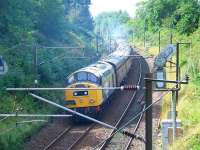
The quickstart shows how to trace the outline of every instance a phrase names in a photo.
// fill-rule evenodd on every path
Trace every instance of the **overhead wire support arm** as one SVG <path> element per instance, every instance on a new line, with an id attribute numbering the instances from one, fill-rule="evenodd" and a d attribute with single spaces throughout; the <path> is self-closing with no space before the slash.
<path id="1" fill-rule="evenodd" d="M 164 89 L 153 89 L 154 92 L 159 92 L 172 91 L 179 91 L 181 89 L 179 88 L 175 88 L 171 89 L 168 88 Z"/>
<path id="2" fill-rule="evenodd" d="M 63 90 L 105 90 L 103 89 L 108 90 L 138 90 L 140 87 L 136 85 L 123 85 L 125 86 L 115 87 L 107 87 L 91 88 L 67 88 L 69 87 L 63 88 L 6 88 L 7 91 L 48 91 Z"/>
<path id="3" fill-rule="evenodd" d="M 36 122 L 49 122 L 46 120 L 27 120 L 29 121 L 24 121 L 16 122 L 16 126 L 19 124 L 31 123 Z"/>
<path id="4" fill-rule="evenodd" d="M 41 97 L 36 95 L 32 93 L 30 93 L 28 94 L 35 98 L 42 101 L 57 107 L 62 109 L 66 111 L 77 115 L 89 120 L 101 125 L 105 127 L 110 128 L 116 130 L 117 130 L 119 129 L 115 127 L 106 123 L 100 121 L 91 117 L 85 115 L 78 112 L 74 111 L 70 109 L 60 105 L 54 102 Z M 122 133 L 128 136 L 134 136 L 134 137 L 139 139 L 140 140 L 145 141 L 141 138 L 143 137 L 137 136 L 132 134 L 127 131 L 123 131 L 125 130 L 121 131 Z"/>
<path id="5" fill-rule="evenodd" d="M 82 46 L 73 46 L 75 47 L 71 46 L 62 46 L 58 47 L 60 46 L 55 47 L 51 46 L 53 47 L 49 46 L 38 46 L 38 48 L 52 49 L 83 49 L 86 47 Z"/>
<path id="6" fill-rule="evenodd" d="M 145 146 L 145 150 L 152 150 L 152 125 L 153 127 L 152 122 L 152 107 L 147 108 L 152 104 L 152 80 L 150 80 L 153 76 L 153 74 L 151 73 L 147 73 L 145 76 L 145 89 L 146 87 L 145 94 L 145 109 L 148 109 L 145 112 L 145 139 L 146 141 Z"/>
<path id="7" fill-rule="evenodd" d="M 0 114 L 0 117 L 17 117 L 15 116 L 20 117 L 71 117 L 72 115 L 57 114 L 20 114 L 16 113 L 18 114 L 14 113 L 16 114 Z"/>
<path id="8" fill-rule="evenodd" d="M 100 121 L 91 117 L 85 115 L 70 109 L 66 107 L 60 105 L 52 101 L 51 101 L 39 96 L 32 93 L 29 94 L 29 95 L 41 101 L 45 102 L 54 106 L 62 109 L 66 111 L 74 114 L 89 120 L 93 122 L 97 123 L 104 126 L 108 128 L 114 129 L 118 129 L 116 128 L 115 127 L 108 124 Z"/>
<path id="9" fill-rule="evenodd" d="M 188 80 L 184 81 L 178 81 L 168 80 L 154 79 L 149 78 L 145 78 L 145 80 L 151 80 L 153 82 L 162 82 L 169 83 L 182 84 L 188 84 Z"/>

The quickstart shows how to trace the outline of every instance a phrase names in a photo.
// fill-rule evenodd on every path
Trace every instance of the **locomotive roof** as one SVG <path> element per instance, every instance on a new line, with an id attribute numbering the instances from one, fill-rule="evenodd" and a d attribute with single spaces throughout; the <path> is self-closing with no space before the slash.
<path id="1" fill-rule="evenodd" d="M 115 65 L 117 67 L 119 66 L 127 59 L 131 52 L 131 50 L 126 44 L 126 46 L 122 48 L 121 46 L 114 52 L 105 59 L 103 60 L 106 62 L 108 62 Z"/>
<path id="2" fill-rule="evenodd" d="M 123 42 L 123 40 L 119 40 L 119 44 L 118 45 L 117 50 L 104 59 L 88 66 L 80 69 L 70 75 L 70 76 L 78 72 L 84 71 L 92 73 L 98 77 L 102 76 L 105 72 L 110 71 L 114 71 L 114 69 L 112 65 L 119 67 L 124 61 L 128 59 L 128 55 L 130 55 L 131 51 L 131 50 L 127 43 Z"/>
<path id="3" fill-rule="evenodd" d="M 103 61 L 99 61 L 86 67 L 82 68 L 75 72 L 75 73 L 83 71 L 92 73 L 98 77 L 102 76 L 104 73 L 110 70 L 113 70 L 112 65 L 111 65 L 108 63 Z"/>

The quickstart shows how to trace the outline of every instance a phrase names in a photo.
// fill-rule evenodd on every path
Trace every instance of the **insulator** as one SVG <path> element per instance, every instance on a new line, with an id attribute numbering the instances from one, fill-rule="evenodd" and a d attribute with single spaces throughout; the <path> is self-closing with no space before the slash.
<path id="1" fill-rule="evenodd" d="M 126 86 L 121 86 L 121 90 L 138 90 L 139 88 L 139 86 L 135 85 L 124 85 Z"/>

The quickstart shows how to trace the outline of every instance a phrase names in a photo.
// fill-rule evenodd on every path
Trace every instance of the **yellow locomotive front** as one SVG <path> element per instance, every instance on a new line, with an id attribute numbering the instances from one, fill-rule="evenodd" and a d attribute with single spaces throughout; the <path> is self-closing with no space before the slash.
<path id="1" fill-rule="evenodd" d="M 72 88 L 72 90 L 66 90 L 65 93 L 65 103 L 66 107 L 73 109 L 79 112 L 93 117 L 97 114 L 100 109 L 100 107 L 103 102 L 103 97 L 102 90 L 97 90 L 95 89 L 100 87 L 100 81 L 101 83 L 100 77 L 96 74 L 89 72 L 85 70 L 81 70 L 79 71 L 78 71 L 69 76 L 69 77 L 67 80 L 67 87 Z"/>

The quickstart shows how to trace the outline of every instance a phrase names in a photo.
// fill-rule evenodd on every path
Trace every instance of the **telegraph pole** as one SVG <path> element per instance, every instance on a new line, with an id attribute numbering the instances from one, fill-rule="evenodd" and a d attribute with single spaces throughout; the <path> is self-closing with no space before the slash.
<path id="1" fill-rule="evenodd" d="M 144 28 L 144 48 L 146 51 L 146 21 L 145 19 Z"/>
<path id="2" fill-rule="evenodd" d="M 96 39 L 96 51 L 98 54 L 99 48 L 99 43 L 98 34 L 97 32 Z"/>
<path id="3" fill-rule="evenodd" d="M 37 52 L 37 45 L 35 44 L 33 49 L 34 57 L 34 72 L 35 76 L 34 83 L 36 87 L 38 83 L 38 65 Z"/>
<path id="4" fill-rule="evenodd" d="M 161 44 L 161 42 L 160 44 L 161 40 L 161 33 L 159 29 L 159 52 L 160 54 Z"/>
<path id="5" fill-rule="evenodd" d="M 145 146 L 145 150 L 152 150 L 152 107 L 150 107 L 150 109 L 149 107 L 145 113 L 145 137 L 146 141 Z M 146 108 L 152 104 L 152 84 L 153 74 L 151 73 L 147 73 L 145 76 L 145 89 L 146 87 L 145 96 L 145 102 Z"/>
<path id="6" fill-rule="evenodd" d="M 178 90 L 177 88 L 176 90 L 172 90 L 172 104 L 171 108 L 172 114 L 171 119 L 172 117 L 173 131 L 173 142 L 175 142 L 176 138 L 176 130 L 177 126 L 176 121 L 176 93 Z"/>
<path id="7" fill-rule="evenodd" d="M 171 31 L 170 36 L 170 44 L 174 43 L 173 42 L 173 35 Z"/>
<path id="8" fill-rule="evenodd" d="M 179 42 L 181 43 L 176 43 L 176 81 L 179 81 L 180 79 L 180 72 L 179 59 L 179 55 L 180 45 L 186 44 L 187 45 L 191 45 L 191 43 L 187 42 Z M 176 92 L 176 100 L 178 103 L 178 89 Z M 179 87 L 178 83 L 176 86 L 177 90 Z"/>
<path id="9" fill-rule="evenodd" d="M 181 43 L 177 43 L 176 46 L 176 81 L 179 81 L 179 72 L 180 74 L 179 67 L 179 44 Z M 178 102 L 178 89 L 176 92 L 176 102 Z M 178 83 L 176 86 L 177 90 L 179 87 Z"/>

